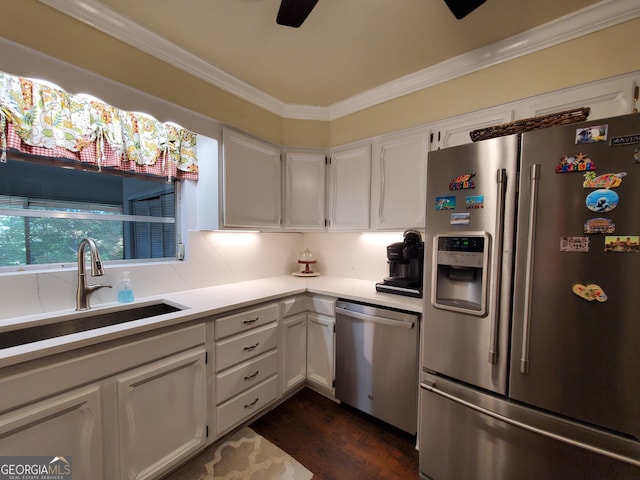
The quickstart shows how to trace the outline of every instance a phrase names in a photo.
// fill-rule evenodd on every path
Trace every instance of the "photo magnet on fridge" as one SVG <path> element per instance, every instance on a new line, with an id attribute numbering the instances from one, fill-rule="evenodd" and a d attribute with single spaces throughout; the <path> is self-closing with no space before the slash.
<path id="1" fill-rule="evenodd" d="M 608 189 L 599 189 L 590 193 L 586 198 L 586 205 L 589 210 L 598 213 L 605 213 L 615 209 L 619 201 L 619 196 L 615 191 Z"/>
<path id="2" fill-rule="evenodd" d="M 468 209 L 480 209 L 484 208 L 484 195 L 477 195 L 473 196 L 467 196 L 465 199 L 465 208 Z"/>
<path id="3" fill-rule="evenodd" d="M 470 213 L 452 213 L 450 219 L 450 224 L 453 225 L 469 225 L 470 221 Z"/>
<path id="4" fill-rule="evenodd" d="M 435 203 L 435 211 L 450 210 L 454 210 L 456 207 L 456 196 L 437 196 Z"/>
<path id="5" fill-rule="evenodd" d="M 576 129 L 576 133 L 575 144 L 585 144 L 599 142 L 607 140 L 608 132 L 608 125 L 601 125 L 599 126 L 593 126 L 585 128 Z"/>
<path id="6" fill-rule="evenodd" d="M 605 236 L 605 245 L 604 250 L 605 252 L 628 253 L 638 253 L 640 250 L 640 236 L 636 235 L 621 235 L 617 236 Z"/>
<path id="7" fill-rule="evenodd" d="M 615 232 L 615 223 L 610 219 L 600 217 L 587 220 L 584 225 L 584 234 L 596 234 L 611 233 Z"/>

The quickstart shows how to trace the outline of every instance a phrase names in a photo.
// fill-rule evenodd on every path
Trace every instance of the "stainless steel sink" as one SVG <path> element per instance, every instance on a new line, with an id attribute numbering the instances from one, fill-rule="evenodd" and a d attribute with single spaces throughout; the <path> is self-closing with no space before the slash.
<path id="1" fill-rule="evenodd" d="M 56 322 L 13 330 L 0 333 L 0 349 L 12 347 L 71 334 L 124 323 L 136 320 L 153 317 L 182 310 L 183 308 L 162 301 L 157 303 L 139 305 L 127 308 L 103 311 L 97 310 L 90 310 L 75 314 L 70 318 Z"/>

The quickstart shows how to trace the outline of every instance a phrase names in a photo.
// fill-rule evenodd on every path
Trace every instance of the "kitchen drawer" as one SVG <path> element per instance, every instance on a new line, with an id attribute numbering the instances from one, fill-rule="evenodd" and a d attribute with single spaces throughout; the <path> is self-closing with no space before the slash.
<path id="1" fill-rule="evenodd" d="M 248 361 L 228 369 L 216 375 L 216 406 L 223 402 L 249 388 L 253 387 L 267 378 L 277 373 L 278 361 L 277 349 L 275 349 Z"/>
<path id="2" fill-rule="evenodd" d="M 221 317 L 216 319 L 214 328 L 215 336 L 215 341 L 228 336 L 247 331 L 251 329 L 277 320 L 278 318 L 278 304 L 274 303 L 251 309 L 227 316 Z"/>
<path id="3" fill-rule="evenodd" d="M 252 416 L 277 398 L 277 375 L 266 380 L 247 391 L 218 406 L 216 410 L 216 433 L 219 435 Z"/>
<path id="4" fill-rule="evenodd" d="M 219 372 L 233 365 L 243 362 L 269 350 L 276 348 L 278 340 L 278 323 L 272 323 L 261 327 L 255 328 L 248 332 L 217 342 L 215 348 L 216 372 Z"/>
<path id="5" fill-rule="evenodd" d="M 281 303 L 282 311 L 281 309 L 282 317 L 283 318 L 295 315 L 302 312 L 309 310 L 309 297 L 306 295 L 297 295 L 297 296 L 285 299 Z"/>

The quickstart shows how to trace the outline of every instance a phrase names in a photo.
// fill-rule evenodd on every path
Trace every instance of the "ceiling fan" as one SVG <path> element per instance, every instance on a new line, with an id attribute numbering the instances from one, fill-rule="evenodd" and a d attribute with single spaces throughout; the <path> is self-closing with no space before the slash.
<path id="1" fill-rule="evenodd" d="M 290 27 L 297 28 L 301 26 L 316 5 L 319 0 L 281 0 L 281 2 L 276 20 L 277 24 Z M 445 2 L 456 18 L 461 19 L 483 4 L 487 0 L 445 0 Z"/>

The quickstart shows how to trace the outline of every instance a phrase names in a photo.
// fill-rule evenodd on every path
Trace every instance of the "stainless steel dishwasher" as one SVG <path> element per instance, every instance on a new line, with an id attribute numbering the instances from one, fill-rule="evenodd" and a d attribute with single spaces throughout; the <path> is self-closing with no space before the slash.
<path id="1" fill-rule="evenodd" d="M 335 395 L 341 401 L 412 434 L 417 433 L 418 375 L 418 342 L 419 314 L 411 313 L 339 300 L 336 304 L 336 372 Z"/>

